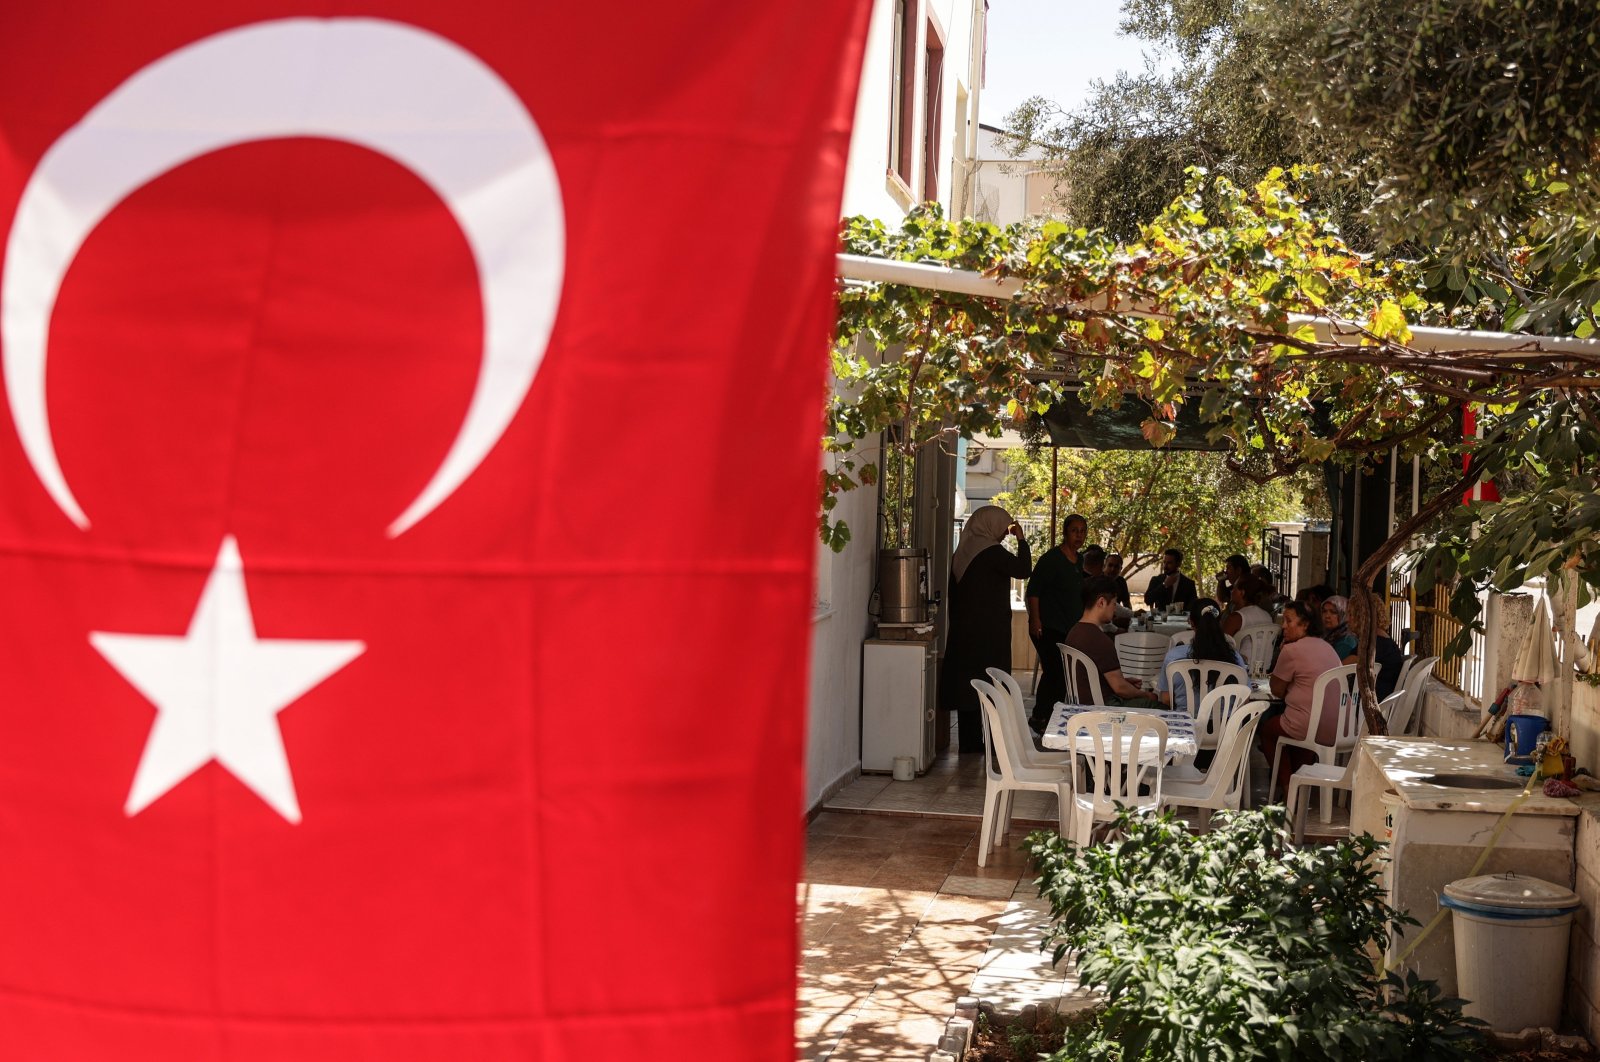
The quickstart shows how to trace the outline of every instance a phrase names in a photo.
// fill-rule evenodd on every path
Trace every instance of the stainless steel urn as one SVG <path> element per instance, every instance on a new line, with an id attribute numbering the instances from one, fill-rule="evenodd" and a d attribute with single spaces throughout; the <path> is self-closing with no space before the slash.
<path id="1" fill-rule="evenodd" d="M 924 623 L 927 619 L 928 581 L 927 551 L 923 549 L 885 549 L 880 551 L 878 576 L 880 607 L 879 623 L 902 624 Z"/>

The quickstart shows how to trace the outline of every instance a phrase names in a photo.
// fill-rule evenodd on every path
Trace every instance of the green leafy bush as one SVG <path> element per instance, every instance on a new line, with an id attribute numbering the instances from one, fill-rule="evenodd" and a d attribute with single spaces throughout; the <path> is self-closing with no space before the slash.
<path id="1" fill-rule="evenodd" d="M 1050 901 L 1057 924 L 1048 940 L 1058 961 L 1073 953 L 1083 984 L 1103 992 L 1107 1000 L 1095 1023 L 1074 1026 L 1056 1059 L 1154 1060 L 1319 1059 L 1399 1059 L 1428 1062 L 1475 1058 L 1482 1047 L 1476 1021 L 1462 1017 L 1460 999 L 1442 998 L 1433 982 L 1382 976 L 1374 959 L 1390 931 L 1410 921 L 1383 902 L 1374 855 L 1380 844 L 1367 835 L 1325 847 L 1296 849 L 1284 843 L 1282 808 L 1220 816 L 1213 832 L 1193 836 L 1169 815 L 1158 819 L 1122 816 L 1119 841 L 1081 849 L 1052 833 L 1034 833 L 1027 843 L 1041 873 L 1039 894 Z"/>

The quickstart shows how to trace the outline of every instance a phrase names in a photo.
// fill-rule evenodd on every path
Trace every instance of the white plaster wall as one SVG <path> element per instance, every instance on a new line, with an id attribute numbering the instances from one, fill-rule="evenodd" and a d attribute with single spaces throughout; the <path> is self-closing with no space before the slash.
<path id="1" fill-rule="evenodd" d="M 1600 936 L 1595 920 L 1600 914 L 1600 833 L 1600 814 L 1593 810 L 1586 810 L 1578 816 L 1576 840 L 1576 868 L 1574 889 L 1583 905 L 1575 918 L 1569 944 L 1565 1009 L 1570 1019 L 1592 1042 L 1600 1035 L 1600 949 L 1596 943 Z"/>
<path id="2" fill-rule="evenodd" d="M 1012 158 L 1000 144 L 997 130 L 989 126 L 980 126 L 977 141 L 976 162 L 974 166 L 974 186 L 973 215 L 983 220 L 1002 225 L 1020 221 L 1028 216 L 1028 175 L 1036 161 L 1044 156 L 1042 150 L 1032 147 L 1017 158 Z"/>
<path id="3" fill-rule="evenodd" d="M 888 178 L 894 0 L 876 0 L 871 18 L 846 175 L 844 214 L 863 214 L 894 223 L 904 216 L 908 205 L 891 193 Z M 964 142 L 976 143 L 979 90 L 973 83 L 973 0 L 923 0 L 923 12 L 932 14 L 945 30 L 943 74 L 939 192 L 947 211 L 962 176 L 954 162 Z M 927 29 L 925 17 L 918 28 L 914 126 L 920 132 L 924 122 L 924 55 Z M 920 150 L 909 186 L 919 195 L 922 185 Z M 968 94 L 968 114 L 958 116 L 955 112 L 960 89 Z"/>
<path id="4" fill-rule="evenodd" d="M 818 561 L 830 569 L 832 600 L 813 619 L 807 750 L 806 808 L 812 809 L 858 772 L 860 761 L 860 701 L 861 643 L 869 634 L 868 602 L 872 590 L 876 516 L 876 490 L 862 487 L 844 495 L 834 513 L 850 526 L 852 539 L 841 553 L 826 552 Z"/>
<path id="5" fill-rule="evenodd" d="M 819 557 L 819 588 L 825 587 L 831 608 L 819 610 L 813 623 L 808 731 L 806 808 L 810 811 L 859 770 L 861 644 L 869 631 L 868 602 L 873 588 L 876 523 L 876 490 L 861 488 L 844 495 L 834 513 L 850 526 L 853 539 L 842 553 Z M 876 0 L 871 18 L 847 170 L 843 208 L 844 215 L 865 214 L 896 225 L 908 206 L 891 194 L 888 177 L 893 1 Z M 924 0 L 923 11 L 936 17 L 945 32 L 943 104 L 939 189 L 948 210 L 966 172 L 955 161 L 965 145 L 975 140 L 979 89 L 974 83 L 973 11 L 983 0 Z M 918 29 L 914 128 L 923 127 L 925 18 Z M 960 91 L 967 93 L 967 112 L 956 114 Z M 911 188 L 921 191 L 922 174 L 912 174 Z M 876 457 L 875 449 L 857 455 Z"/>

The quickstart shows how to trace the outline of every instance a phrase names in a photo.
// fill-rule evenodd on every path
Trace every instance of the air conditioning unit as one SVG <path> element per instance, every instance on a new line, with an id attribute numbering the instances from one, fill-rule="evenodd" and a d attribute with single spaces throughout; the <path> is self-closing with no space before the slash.
<path id="1" fill-rule="evenodd" d="M 995 472 L 995 451 L 990 449 L 969 451 L 966 468 L 969 473 L 989 474 Z"/>

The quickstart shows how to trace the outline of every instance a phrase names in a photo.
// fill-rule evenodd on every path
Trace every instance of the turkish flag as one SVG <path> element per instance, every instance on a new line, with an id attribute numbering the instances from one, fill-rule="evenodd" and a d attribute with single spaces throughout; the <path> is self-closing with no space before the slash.
<path id="1" fill-rule="evenodd" d="M 12 0 L 0 7 L 0 352 L 5 400 L 0 437 L 0 1058 L 65 1060 L 412 1060 L 791 1057 L 803 717 L 816 519 L 816 466 L 839 199 L 868 0 L 770 0 L 749 4 L 364 3 Z"/>

